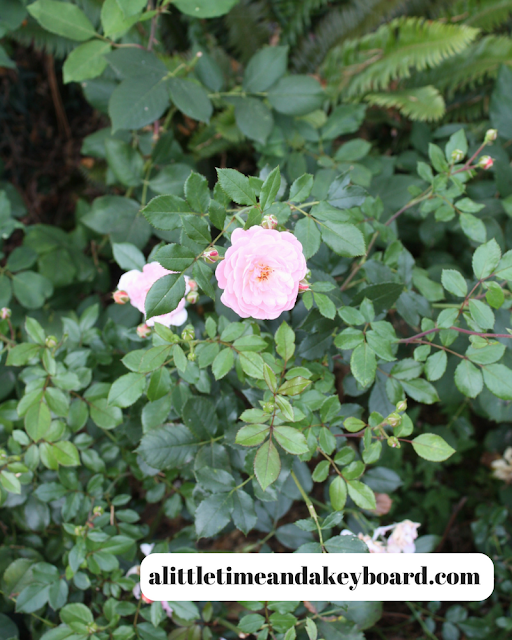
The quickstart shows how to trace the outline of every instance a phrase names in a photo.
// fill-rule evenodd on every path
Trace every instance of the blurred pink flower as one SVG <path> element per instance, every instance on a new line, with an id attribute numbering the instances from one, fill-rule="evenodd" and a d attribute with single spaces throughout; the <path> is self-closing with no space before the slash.
<path id="1" fill-rule="evenodd" d="M 301 244 L 291 233 L 254 226 L 248 230 L 236 229 L 231 236 L 232 245 L 227 251 L 224 259 L 217 268 L 216 275 L 219 286 L 224 291 L 221 297 L 222 303 L 233 310 L 242 318 L 275 319 L 284 311 L 292 309 L 295 304 L 299 289 L 299 283 L 306 276 L 307 268 Z"/>
<path id="2" fill-rule="evenodd" d="M 129 298 L 131 305 L 140 311 L 145 314 L 145 303 L 147 294 L 155 282 L 166 275 L 177 272 L 170 271 L 161 266 L 158 262 L 152 262 L 145 265 L 141 271 L 137 270 L 132 270 L 122 275 L 118 284 L 118 291 L 125 293 Z M 175 326 L 180 326 L 185 323 L 188 317 L 185 307 L 186 301 L 184 296 L 175 310 L 169 313 L 147 319 L 146 323 L 149 327 L 153 326 L 157 322 L 168 327 L 172 325 Z M 185 276 L 186 284 L 186 294 L 189 290 L 188 283 L 188 277 Z"/>
<path id="3" fill-rule="evenodd" d="M 152 604 L 153 601 L 142 594 L 140 584 L 140 583 L 135 584 L 132 590 L 134 597 L 138 600 L 142 599 L 146 604 Z M 154 548 L 155 544 L 141 544 L 140 549 L 144 556 L 151 554 Z M 172 618 L 173 609 L 170 607 L 169 603 L 165 601 L 161 601 L 161 605 L 168 618 Z M 128 570 L 125 576 L 136 575 L 140 575 L 140 565 L 135 565 Z"/>

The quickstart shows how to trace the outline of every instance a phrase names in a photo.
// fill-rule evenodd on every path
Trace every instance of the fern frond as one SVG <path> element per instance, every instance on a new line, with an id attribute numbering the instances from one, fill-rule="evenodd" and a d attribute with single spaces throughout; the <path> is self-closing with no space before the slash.
<path id="1" fill-rule="evenodd" d="M 268 7 L 264 1 L 252 2 L 249 0 L 242 0 L 239 4 L 235 5 L 231 11 L 226 15 L 225 20 L 228 30 L 228 40 L 230 45 L 244 64 L 265 44 L 267 44 L 272 34 L 268 17 Z"/>
<path id="2" fill-rule="evenodd" d="M 272 10 L 280 24 L 282 30 L 280 40 L 281 44 L 295 45 L 298 39 L 311 25 L 313 18 L 325 7 L 330 3 L 330 0 L 270 0 Z"/>
<path id="3" fill-rule="evenodd" d="M 435 69 L 421 74 L 414 78 L 414 86 L 420 86 L 424 84 L 433 84 L 449 96 L 453 96 L 458 91 L 473 88 L 487 79 L 492 79 L 496 77 L 501 64 L 512 66 L 512 39 L 500 36 L 486 36 Z"/>
<path id="4" fill-rule="evenodd" d="M 412 120 L 421 121 L 432 121 L 441 119 L 445 112 L 445 105 L 443 97 L 435 87 L 431 86 L 427 86 L 416 89 L 406 89 L 398 91 L 383 93 L 372 93 L 365 95 L 364 100 L 371 105 L 375 105 L 387 108 L 396 108 L 404 115 Z"/>
<path id="5" fill-rule="evenodd" d="M 406 0 L 352 0 L 347 4 L 332 10 L 320 20 L 316 26 L 313 34 L 305 35 L 300 41 L 292 58 L 292 66 L 296 71 L 305 72 L 316 72 L 331 48 L 342 43 L 347 39 L 357 37 L 376 27 L 385 19 L 391 16 L 406 4 Z"/>
<path id="6" fill-rule="evenodd" d="M 460 0 L 450 8 L 454 15 L 461 15 L 468 14 L 468 17 L 463 19 L 464 24 L 471 26 L 477 27 L 485 31 L 491 31 L 506 22 L 512 13 L 512 0 Z"/>
<path id="7" fill-rule="evenodd" d="M 349 96 L 361 95 L 367 92 L 385 89 L 394 81 L 410 78 L 412 68 L 419 71 L 437 66 L 447 58 L 465 49 L 477 36 L 479 30 L 463 25 L 449 25 L 439 22 L 429 22 L 416 18 L 398 18 L 387 24 L 380 27 L 377 31 L 358 40 L 353 40 L 333 49 L 327 57 L 325 67 L 325 74 L 330 84 L 336 83 L 338 91 L 344 88 Z"/>
<path id="8" fill-rule="evenodd" d="M 49 32 L 38 25 L 35 21 L 31 19 L 15 31 L 8 35 L 21 45 L 26 46 L 33 45 L 37 50 L 41 50 L 57 58 L 65 58 L 76 46 L 76 42 Z"/>

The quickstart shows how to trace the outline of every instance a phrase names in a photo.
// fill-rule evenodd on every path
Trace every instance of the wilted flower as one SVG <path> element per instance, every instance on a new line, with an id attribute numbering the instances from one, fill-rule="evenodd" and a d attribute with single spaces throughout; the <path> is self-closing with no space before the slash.
<path id="1" fill-rule="evenodd" d="M 140 584 L 140 583 L 135 584 L 132 590 L 134 597 L 138 600 L 142 599 L 142 601 L 150 605 L 153 601 L 142 594 Z M 155 544 L 140 544 L 140 549 L 144 556 L 152 554 Z M 162 609 L 166 612 L 167 617 L 171 618 L 173 611 L 168 602 L 161 602 Z M 125 576 L 136 575 L 140 575 L 140 565 L 135 565 L 128 570 Z"/>
<path id="2" fill-rule="evenodd" d="M 224 259 L 217 268 L 216 275 L 219 286 L 224 291 L 221 297 L 222 303 L 233 310 L 242 318 L 274 319 L 280 316 L 282 312 L 292 309 L 296 302 L 300 281 L 306 276 L 307 268 L 301 244 L 291 233 L 254 226 L 247 230 L 235 229 L 231 237 L 232 245 L 227 251 Z"/>
<path id="3" fill-rule="evenodd" d="M 131 304 L 140 311 L 145 314 L 145 303 L 148 292 L 156 281 L 165 276 L 177 272 L 170 271 L 161 266 L 158 262 L 152 262 L 145 265 L 141 271 L 137 270 L 132 270 L 122 275 L 118 285 L 118 291 L 127 295 Z M 186 301 L 184 297 L 172 312 L 147 319 L 146 323 L 149 327 L 153 326 L 156 322 L 168 327 L 172 326 L 179 326 L 185 323 L 188 317 L 185 307 Z M 186 293 L 188 293 L 188 277 L 185 275 L 186 284 Z"/>
<path id="4" fill-rule="evenodd" d="M 508 447 L 505 451 L 502 458 L 495 460 L 490 464 L 493 469 L 493 476 L 508 483 L 512 483 L 512 447 Z"/>
<path id="5" fill-rule="evenodd" d="M 382 493 L 375 493 L 376 501 L 376 509 L 372 512 L 379 516 L 386 515 L 390 511 L 393 501 L 388 494 Z"/>
<path id="6" fill-rule="evenodd" d="M 405 519 L 403 522 L 376 528 L 372 536 L 359 533 L 358 537 L 366 543 L 369 549 L 370 553 L 414 553 L 416 549 L 414 541 L 418 537 L 417 530 L 421 525 Z M 340 535 L 354 535 L 350 530 L 343 530 Z M 386 533 L 390 535 L 386 539 Z"/>

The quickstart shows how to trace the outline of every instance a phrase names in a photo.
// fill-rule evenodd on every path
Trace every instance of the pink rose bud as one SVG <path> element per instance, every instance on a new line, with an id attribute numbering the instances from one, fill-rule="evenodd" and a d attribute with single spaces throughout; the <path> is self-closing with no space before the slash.
<path id="1" fill-rule="evenodd" d="M 130 298 L 128 294 L 124 291 L 117 290 L 113 295 L 114 303 L 123 305 L 129 302 Z"/>
<path id="2" fill-rule="evenodd" d="M 278 225 L 278 221 L 276 217 L 273 215 L 269 214 L 264 216 L 262 220 L 261 225 L 264 229 L 276 229 Z"/>
<path id="3" fill-rule="evenodd" d="M 498 135 L 498 131 L 495 129 L 489 129 L 486 133 L 484 140 L 486 144 L 490 143 L 496 140 Z"/>
<path id="4" fill-rule="evenodd" d="M 0 319 L 5 320 L 10 318 L 12 313 L 10 308 L 5 307 L 1 309 L 0 310 Z"/>
<path id="5" fill-rule="evenodd" d="M 392 448 L 400 448 L 400 445 L 401 447 L 399 440 L 394 436 L 392 436 L 387 439 L 387 444 Z"/>
<path id="6" fill-rule="evenodd" d="M 188 282 L 188 286 L 191 291 L 197 291 L 198 287 L 198 285 L 196 281 L 192 279 L 189 279 Z"/>
<path id="7" fill-rule="evenodd" d="M 192 291 L 187 294 L 186 299 L 188 303 L 193 304 L 197 303 L 199 296 L 198 292 L 196 291 Z"/>
<path id="8" fill-rule="evenodd" d="M 489 156 L 483 156 L 479 159 L 478 164 L 478 166 L 483 169 L 486 170 L 490 169 L 493 165 L 493 160 L 494 159 Z"/>
<path id="9" fill-rule="evenodd" d="M 214 249 L 210 249 L 212 250 L 205 251 L 202 256 L 206 263 L 214 263 L 218 261 L 219 255 L 218 251 Z"/>
<path id="10" fill-rule="evenodd" d="M 392 427 L 396 427 L 400 425 L 402 421 L 402 418 L 397 412 L 390 414 L 387 419 L 388 424 Z"/>
<path id="11" fill-rule="evenodd" d="M 138 326 L 136 332 L 137 330 L 137 335 L 141 338 L 146 338 L 150 335 L 151 331 L 151 328 L 145 323 Z"/>
<path id="12" fill-rule="evenodd" d="M 465 155 L 463 151 L 459 149 L 455 149 L 451 154 L 451 158 L 452 162 L 456 163 L 461 161 L 464 157 L 464 155 Z"/>
<path id="13" fill-rule="evenodd" d="M 307 280 L 304 279 L 299 282 L 299 291 L 303 292 L 308 291 L 311 289 L 310 285 L 307 281 Z"/>

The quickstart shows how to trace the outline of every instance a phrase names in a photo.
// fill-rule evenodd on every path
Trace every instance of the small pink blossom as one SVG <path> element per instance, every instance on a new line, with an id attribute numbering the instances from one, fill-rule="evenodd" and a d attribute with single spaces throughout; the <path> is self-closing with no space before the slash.
<path id="1" fill-rule="evenodd" d="M 119 290 L 115 292 L 114 291 L 113 298 L 115 303 L 123 305 L 130 301 L 130 298 L 127 292 Z"/>
<path id="2" fill-rule="evenodd" d="M 227 251 L 224 259 L 217 268 L 216 275 L 220 289 L 224 290 L 221 299 L 222 303 L 233 310 L 242 318 L 275 319 L 283 312 L 293 308 L 297 298 L 300 282 L 308 272 L 301 244 L 291 233 L 254 226 L 247 230 L 236 229 L 231 236 L 232 245 Z"/>
<path id="3" fill-rule="evenodd" d="M 494 162 L 492 157 L 488 156 L 483 156 L 479 159 L 478 164 L 478 166 L 483 169 L 486 170 L 490 169 L 493 166 Z"/>
<path id="4" fill-rule="evenodd" d="M 213 263 L 217 262 L 219 258 L 219 254 L 217 250 L 215 249 L 205 251 L 202 255 L 202 258 L 208 263 Z"/>
<path id="5" fill-rule="evenodd" d="M 269 214 L 264 216 L 261 223 L 261 226 L 266 229 L 276 229 L 278 225 L 278 221 L 276 217 L 273 215 Z"/>
<path id="6" fill-rule="evenodd" d="M 152 262 L 147 264 L 143 267 L 142 272 L 138 270 L 132 270 L 122 275 L 118 285 L 118 290 L 127 294 L 131 305 L 140 311 L 145 314 L 145 303 L 148 292 L 156 281 L 165 276 L 177 272 L 170 271 L 161 266 L 158 262 Z M 146 322 L 147 326 L 152 327 L 157 322 L 168 327 L 172 326 L 180 326 L 186 322 L 188 315 L 185 307 L 186 301 L 184 296 L 179 303 L 176 309 L 169 313 L 147 319 Z M 186 294 L 189 290 L 188 283 L 188 277 L 184 276 L 187 283 Z"/>
<path id="7" fill-rule="evenodd" d="M 3 320 L 9 319 L 11 316 L 11 311 L 9 308 L 5 307 L 1 309 L 0 310 L 0 319 Z"/>
<path id="8" fill-rule="evenodd" d="M 151 333 L 151 329 L 147 324 L 143 323 L 138 326 L 136 330 L 137 334 L 140 338 L 147 338 Z"/>

